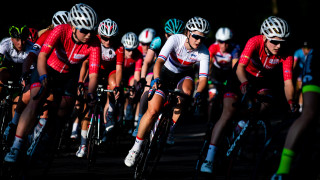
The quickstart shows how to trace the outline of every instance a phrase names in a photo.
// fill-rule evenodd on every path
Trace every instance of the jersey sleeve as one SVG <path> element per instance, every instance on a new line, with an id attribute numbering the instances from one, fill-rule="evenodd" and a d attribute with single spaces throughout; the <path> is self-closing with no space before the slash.
<path id="1" fill-rule="evenodd" d="M 143 59 L 142 54 L 138 56 L 138 60 L 135 62 L 135 71 L 141 71 L 142 67 Z"/>
<path id="2" fill-rule="evenodd" d="M 9 48 L 9 43 L 8 42 L 9 38 L 5 38 L 7 39 L 3 39 L 0 43 L 0 54 L 5 55 L 6 51 L 7 52 Z"/>
<path id="3" fill-rule="evenodd" d="M 210 57 L 211 59 L 213 57 L 216 52 L 216 48 L 217 49 L 215 44 L 211 44 L 213 45 L 210 45 L 208 49 Z"/>
<path id="4" fill-rule="evenodd" d="M 52 31 L 47 37 L 43 44 L 40 52 L 44 52 L 48 54 L 52 52 L 57 42 L 61 39 L 63 35 L 64 29 L 63 27 L 66 27 L 61 25 L 59 26 L 58 26 L 52 30 Z"/>
<path id="5" fill-rule="evenodd" d="M 125 48 L 121 47 L 117 49 L 116 52 L 116 65 L 123 65 L 124 61 L 124 49 Z"/>
<path id="6" fill-rule="evenodd" d="M 283 75 L 284 81 L 289 80 L 293 79 L 292 78 L 293 61 L 293 56 L 288 56 L 283 62 Z"/>
<path id="7" fill-rule="evenodd" d="M 249 62 L 254 52 L 259 49 L 259 43 L 258 38 L 254 37 L 250 39 L 249 39 L 240 57 L 239 63 L 246 65 L 248 65 Z"/>
<path id="8" fill-rule="evenodd" d="M 169 54 L 173 51 L 175 46 L 175 42 L 177 41 L 179 40 L 177 40 L 175 35 L 171 36 L 170 36 L 162 48 L 158 57 L 158 58 L 163 60 L 166 61 L 169 56 Z"/>
<path id="9" fill-rule="evenodd" d="M 101 45 L 100 47 L 99 43 L 97 43 L 92 47 L 90 48 L 92 48 L 89 56 L 89 74 L 98 74 L 99 69 L 100 65 L 101 51 Z"/>
<path id="10" fill-rule="evenodd" d="M 209 61 L 210 55 L 209 57 L 209 52 L 206 48 L 206 52 L 205 50 L 201 55 L 200 60 L 199 75 L 199 79 L 201 77 L 206 77 L 206 78 L 208 77 L 209 69 Z"/>

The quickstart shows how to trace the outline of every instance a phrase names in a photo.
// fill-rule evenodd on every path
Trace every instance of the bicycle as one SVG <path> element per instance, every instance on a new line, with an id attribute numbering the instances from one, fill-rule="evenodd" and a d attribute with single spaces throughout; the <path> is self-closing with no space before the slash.
<path id="1" fill-rule="evenodd" d="M 178 96 L 187 98 L 191 97 L 183 93 L 182 93 L 180 89 L 175 89 L 173 90 L 168 90 L 168 94 L 162 110 L 156 121 L 153 126 L 150 133 L 143 142 L 142 149 L 137 159 L 137 162 L 135 168 L 134 179 L 146 179 L 150 177 L 153 171 L 156 167 L 158 162 L 160 159 L 165 147 L 167 139 L 172 123 L 173 108 L 174 108 L 178 101 Z M 155 89 L 152 89 L 148 100 L 151 100 L 155 92 Z"/>
<path id="2" fill-rule="evenodd" d="M 220 164 L 213 167 L 222 167 L 223 173 L 226 173 L 227 179 L 232 179 L 236 165 L 236 161 L 242 163 L 241 160 L 245 160 L 246 162 L 250 162 L 251 160 L 256 158 L 258 153 L 261 152 L 263 146 L 267 140 L 269 136 L 269 131 L 270 124 L 269 120 L 264 118 L 262 120 L 259 114 L 260 108 L 263 103 L 271 103 L 273 99 L 269 96 L 256 94 L 248 90 L 243 96 L 240 102 L 234 104 L 233 106 L 240 108 L 237 115 L 235 119 L 232 123 L 228 125 L 221 147 L 219 150 L 219 159 L 215 161 L 215 164 L 220 163 Z M 236 127 L 241 119 L 246 122 L 244 126 L 240 132 L 236 132 Z M 196 171 L 194 179 L 198 179 L 198 171 L 199 173 L 201 158 L 196 165 Z M 205 137 L 211 139 L 211 132 Z M 204 161 L 205 156 L 202 156 L 202 161 Z M 202 150 L 209 147 L 202 147 L 201 151 Z M 248 171 L 251 168 L 247 168 Z"/>
<path id="3" fill-rule="evenodd" d="M 103 116 L 104 118 L 103 112 L 104 104 L 105 106 L 103 99 L 107 92 L 113 92 L 113 90 L 104 89 L 102 85 L 98 85 L 97 92 L 97 102 L 93 109 L 91 111 L 91 117 L 87 136 L 88 138 L 88 151 L 87 155 L 88 163 L 88 169 L 90 169 L 95 166 L 94 165 L 96 160 L 97 148 L 99 146 L 102 144 L 103 134 L 104 128 L 100 128 L 103 127 Z"/>

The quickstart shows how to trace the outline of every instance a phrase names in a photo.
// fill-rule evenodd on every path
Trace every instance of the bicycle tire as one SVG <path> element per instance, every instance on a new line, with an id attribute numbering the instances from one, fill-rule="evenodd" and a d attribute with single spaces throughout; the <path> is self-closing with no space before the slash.
<path id="1" fill-rule="evenodd" d="M 229 163 L 227 169 L 227 179 L 233 179 L 238 174 L 246 175 L 251 178 L 252 174 L 252 170 L 254 169 L 256 160 L 259 156 L 259 155 L 263 150 L 264 145 L 267 140 L 268 136 L 268 126 L 265 121 L 259 120 L 254 122 L 249 121 L 247 127 L 248 129 L 243 132 L 246 133 L 242 135 L 241 139 L 238 139 L 238 141 L 230 155 L 227 159 Z M 241 167 L 246 166 L 244 173 L 244 169 L 236 169 L 237 167 Z M 239 137 L 237 136 L 233 142 Z M 243 171 L 239 173 L 237 171 Z"/>
<path id="2" fill-rule="evenodd" d="M 274 163 L 279 161 L 281 156 L 283 146 L 286 136 L 288 129 L 291 125 L 293 123 L 293 119 L 286 121 L 276 128 L 275 128 L 270 136 L 266 142 L 256 162 L 256 163 L 252 176 L 253 179 L 256 179 L 260 177 L 264 177 L 268 176 L 271 177 L 276 170 L 278 163 Z M 267 168 L 264 167 L 269 167 Z"/>
<path id="3" fill-rule="evenodd" d="M 135 179 L 148 179 L 152 174 L 152 173 L 156 167 L 161 157 L 165 147 L 167 138 L 169 133 L 171 119 L 167 117 L 163 116 L 162 116 L 160 120 L 160 122 L 154 135 L 152 139 L 145 149 L 142 155 L 146 157 L 141 157 L 142 162 L 138 163 L 141 165 L 137 165 L 139 171 L 141 172 L 135 172 Z M 140 176 L 136 176 L 137 173 Z"/>
<path id="4" fill-rule="evenodd" d="M 96 139 L 97 131 L 96 127 L 97 123 L 97 118 L 98 116 L 96 114 L 92 116 L 93 120 L 91 122 L 90 128 L 88 134 L 88 152 L 87 150 L 88 170 L 89 170 L 93 167 L 94 167 L 96 159 L 96 153 L 97 149 L 96 144 Z"/>

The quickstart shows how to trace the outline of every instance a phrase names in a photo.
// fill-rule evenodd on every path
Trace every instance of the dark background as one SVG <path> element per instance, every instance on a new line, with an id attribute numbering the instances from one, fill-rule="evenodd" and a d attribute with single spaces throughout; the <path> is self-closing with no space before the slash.
<path id="1" fill-rule="evenodd" d="M 129 31 L 133 31 L 138 35 L 144 28 L 151 27 L 156 29 L 158 35 L 163 35 L 163 31 L 164 23 L 170 18 L 179 18 L 185 22 L 193 16 L 199 16 L 207 19 L 210 23 L 212 30 L 206 43 L 208 45 L 214 42 L 214 37 L 215 33 L 219 27 L 224 26 L 230 27 L 234 33 L 234 39 L 243 47 L 248 39 L 253 36 L 259 34 L 261 24 L 267 16 L 275 15 L 285 19 L 289 24 L 291 28 L 291 37 L 289 42 L 293 48 L 298 48 L 303 40 L 307 39 L 315 41 L 319 39 L 318 31 L 320 19 L 319 9 L 316 1 L 306 0 L 244 0 L 194 1 L 179 1 L 169 0 L 155 1 L 101 0 L 97 1 L 79 0 L 56 0 L 48 1 L 30 0 L 28 1 L 9 1 L 2 8 L 0 24 L 0 38 L 8 37 L 8 28 L 10 24 L 22 23 L 40 30 L 51 24 L 51 20 L 54 13 L 60 10 L 65 10 L 69 11 L 74 4 L 81 2 L 85 3 L 93 7 L 98 14 L 100 21 L 109 18 L 117 22 L 120 32 L 120 36 Z"/>

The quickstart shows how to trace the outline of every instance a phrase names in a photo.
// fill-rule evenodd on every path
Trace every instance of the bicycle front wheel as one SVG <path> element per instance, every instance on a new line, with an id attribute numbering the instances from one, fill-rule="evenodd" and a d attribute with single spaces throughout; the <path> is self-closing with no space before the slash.
<path id="1" fill-rule="evenodd" d="M 135 177 L 137 179 L 147 179 L 149 178 L 156 167 L 161 157 L 165 147 L 168 134 L 170 130 L 171 119 L 164 116 L 162 116 L 160 120 L 160 122 L 155 133 L 151 139 L 149 144 L 146 147 L 143 153 L 139 163 L 136 168 Z"/>

